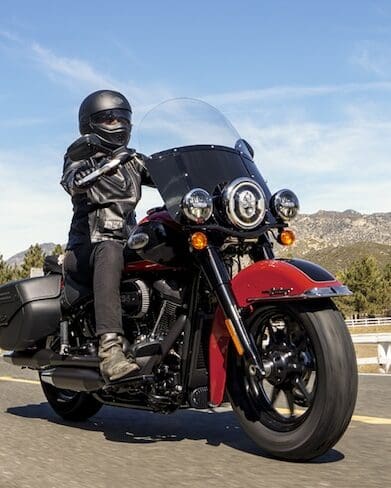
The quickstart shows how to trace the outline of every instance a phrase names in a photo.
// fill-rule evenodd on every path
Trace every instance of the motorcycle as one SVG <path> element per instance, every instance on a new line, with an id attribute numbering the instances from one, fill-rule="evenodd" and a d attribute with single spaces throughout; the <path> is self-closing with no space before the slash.
<path id="1" fill-rule="evenodd" d="M 58 415 L 67 420 L 85 420 L 97 413 L 103 404 L 168 413 L 184 408 L 206 409 L 229 401 L 243 429 L 260 448 L 279 459 L 306 460 L 322 455 L 340 439 L 350 422 L 357 395 L 357 369 L 353 345 L 342 316 L 332 299 L 352 292 L 325 269 L 305 260 L 276 258 L 273 249 L 274 240 L 285 246 L 294 242 L 294 235 L 287 225 L 298 213 L 299 201 L 292 191 L 284 189 L 272 194 L 254 161 L 252 149 L 220 112 L 204 102 L 188 99 L 177 99 L 162 103 L 146 115 L 140 126 L 140 148 L 148 156 L 144 162 L 164 202 L 164 206 L 151 209 L 131 232 L 125 251 L 126 262 L 121 287 L 121 304 L 125 335 L 124 348 L 141 365 L 137 376 L 106 384 L 99 371 L 92 291 L 53 270 L 44 276 L 9 283 L 0 287 L 0 347 L 9 351 L 3 357 L 8 363 L 37 370 L 46 399 Z M 82 159 L 95 153 L 100 143 L 92 134 L 80 138 L 70 150 L 72 159 Z M 117 156 L 85 178 L 91 182 L 137 156 L 128 152 Z"/>

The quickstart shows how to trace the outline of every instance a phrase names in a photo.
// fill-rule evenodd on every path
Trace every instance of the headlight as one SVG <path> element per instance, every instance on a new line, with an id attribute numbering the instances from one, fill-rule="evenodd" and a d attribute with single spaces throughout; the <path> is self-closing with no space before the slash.
<path id="1" fill-rule="evenodd" d="M 279 191 L 272 196 L 271 203 L 271 208 L 274 214 L 284 220 L 284 221 L 293 219 L 297 216 L 299 209 L 299 202 L 297 197 L 294 192 L 288 189 L 284 189 Z"/>
<path id="2" fill-rule="evenodd" d="M 205 190 L 200 188 L 195 188 L 189 192 L 183 197 L 182 204 L 182 208 L 185 215 L 188 219 L 193 221 L 199 224 L 201 224 L 208 220 L 211 216 L 213 212 L 213 203 L 211 195 Z"/>
<path id="3" fill-rule="evenodd" d="M 223 200 L 228 218 L 232 224 L 243 229 L 253 229 L 261 224 L 264 218 L 266 210 L 265 205 L 265 198 L 262 189 L 259 184 L 254 181 L 247 178 L 238 178 L 229 184 L 225 189 L 223 193 Z"/>

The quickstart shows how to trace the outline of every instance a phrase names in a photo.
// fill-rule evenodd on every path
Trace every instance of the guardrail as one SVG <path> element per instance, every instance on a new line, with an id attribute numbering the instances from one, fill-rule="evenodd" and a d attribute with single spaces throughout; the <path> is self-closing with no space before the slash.
<path id="1" fill-rule="evenodd" d="M 385 373 L 391 372 L 391 333 L 368 333 L 364 334 L 352 334 L 351 336 L 354 344 L 377 344 L 377 356 L 368 358 L 358 358 L 357 361 L 358 365 L 363 364 L 378 364 L 381 371 Z"/>
<path id="2" fill-rule="evenodd" d="M 365 326 L 378 326 L 391 325 L 391 317 L 377 317 L 375 318 L 350 319 L 345 320 L 346 323 L 348 327 Z"/>

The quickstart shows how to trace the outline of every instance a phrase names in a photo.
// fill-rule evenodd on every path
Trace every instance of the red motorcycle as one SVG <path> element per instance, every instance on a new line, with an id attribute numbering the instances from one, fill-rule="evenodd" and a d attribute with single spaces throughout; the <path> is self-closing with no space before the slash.
<path id="1" fill-rule="evenodd" d="M 82 420 L 94 415 L 104 404 L 169 413 L 184 407 L 202 409 L 229 401 L 244 430 L 262 449 L 281 459 L 306 460 L 322 455 L 338 441 L 350 422 L 357 394 L 357 370 L 354 350 L 346 325 L 332 298 L 351 293 L 326 270 L 310 262 L 297 259 L 277 259 L 273 252 L 273 241 L 288 245 L 295 239 L 286 225 L 296 216 L 299 205 L 294 192 L 285 189 L 271 194 L 254 161 L 251 147 L 216 109 L 200 101 L 181 99 L 163 103 L 146 115 L 140 129 L 141 150 L 150 156 L 146 165 L 164 202 L 164 207 L 152 209 L 131 233 L 125 250 L 126 260 L 121 290 L 122 314 L 128 349 L 142 368 L 137 376 L 113 383 L 105 383 L 100 375 L 95 332 L 92 291 L 66 278 L 65 287 L 61 274 L 53 272 L 43 277 L 13 282 L 0 287 L 0 347 L 14 351 L 4 355 L 7 362 L 37 370 L 48 402 L 61 417 L 68 420 Z M 75 148 L 83 157 L 93 154 L 95 141 L 92 136 L 82 136 Z M 95 179 L 124 162 L 121 154 L 86 178 Z"/>

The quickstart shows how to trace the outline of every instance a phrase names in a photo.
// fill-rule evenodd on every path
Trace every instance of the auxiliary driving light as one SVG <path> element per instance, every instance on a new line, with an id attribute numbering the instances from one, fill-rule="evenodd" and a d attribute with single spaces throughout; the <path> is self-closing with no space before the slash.
<path id="1" fill-rule="evenodd" d="M 190 191 L 183 197 L 182 204 L 182 208 L 183 212 L 188 219 L 193 221 L 198 224 L 202 224 L 210 218 L 213 212 L 213 203 L 211 195 L 205 190 L 201 188 L 195 188 Z"/>
<path id="2" fill-rule="evenodd" d="M 288 189 L 282 189 L 277 192 L 272 196 L 271 201 L 271 208 L 274 214 L 282 219 L 282 220 L 287 221 L 294 219 L 297 215 L 299 210 L 299 201 L 297 197 L 294 192 Z"/>

